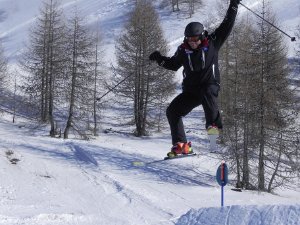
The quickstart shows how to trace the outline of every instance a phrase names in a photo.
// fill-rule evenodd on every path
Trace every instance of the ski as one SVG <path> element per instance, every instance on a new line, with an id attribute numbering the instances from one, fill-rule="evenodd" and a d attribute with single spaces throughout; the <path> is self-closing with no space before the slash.
<path id="1" fill-rule="evenodd" d="M 173 157 L 168 157 L 170 156 L 165 157 L 164 160 L 169 160 L 182 158 L 195 156 L 198 154 L 194 153 L 190 153 L 192 154 L 183 154 L 177 155 Z"/>
<path id="2" fill-rule="evenodd" d="M 181 158 L 192 157 L 198 155 L 195 153 L 191 153 L 189 154 L 181 154 L 173 157 L 169 157 L 167 156 L 163 158 L 165 159 L 161 159 L 148 162 L 138 161 L 134 161 L 133 160 L 132 165 L 136 167 L 141 167 L 153 164 L 162 162 L 166 160 L 178 159 Z"/>

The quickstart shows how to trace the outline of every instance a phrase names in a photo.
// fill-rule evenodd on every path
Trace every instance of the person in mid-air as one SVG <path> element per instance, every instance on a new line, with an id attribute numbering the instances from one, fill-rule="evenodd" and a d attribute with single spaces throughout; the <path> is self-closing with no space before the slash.
<path id="1" fill-rule="evenodd" d="M 169 105 L 166 113 L 171 130 L 172 142 L 173 146 L 168 154 L 169 157 L 175 156 L 179 154 L 188 154 L 192 152 L 191 144 L 187 142 L 183 124 L 182 117 L 187 115 L 191 110 L 202 104 L 205 114 L 207 134 L 219 134 L 219 130 L 222 129 L 222 123 L 217 101 L 218 94 L 220 89 L 220 77 L 218 61 L 218 52 L 232 30 L 237 13 L 238 5 L 241 0 L 231 0 L 225 18 L 219 27 L 209 35 L 200 22 L 192 22 L 187 25 L 184 32 L 185 37 L 183 42 L 172 57 L 162 56 L 158 50 L 150 54 L 149 59 L 155 61 L 161 66 L 167 69 L 176 71 L 183 65 L 183 72 L 182 93 L 177 96 Z"/>

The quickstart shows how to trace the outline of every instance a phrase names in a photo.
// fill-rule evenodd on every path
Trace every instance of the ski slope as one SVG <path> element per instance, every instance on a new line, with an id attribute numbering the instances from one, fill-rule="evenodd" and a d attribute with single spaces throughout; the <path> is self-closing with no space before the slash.
<path id="1" fill-rule="evenodd" d="M 166 161 L 161 161 L 170 147 L 170 135 L 167 127 L 149 137 L 137 138 L 130 135 L 133 127 L 119 127 L 123 119 L 118 112 L 109 109 L 103 112 L 102 129 L 108 131 L 89 141 L 54 139 L 48 137 L 48 128 L 34 125 L 19 117 L 13 125 L 11 116 L 5 114 L 0 117 L 0 225 L 139 225 L 204 224 L 208 225 L 223 224 L 233 225 L 238 224 L 271 224 L 298 225 L 300 220 L 299 206 L 300 198 L 299 180 L 289 189 L 277 189 L 275 194 L 260 193 L 253 191 L 234 192 L 230 190 L 234 185 L 233 181 L 225 187 L 225 208 L 220 208 L 220 189 L 215 180 L 215 172 L 222 159 L 220 155 L 209 151 L 203 123 L 203 113 L 200 107 L 184 119 L 189 139 L 193 142 L 193 148 L 200 156 Z M 62 0 L 62 8 L 68 16 L 77 8 L 85 16 L 91 27 L 97 26 L 99 19 L 102 32 L 107 64 L 114 63 L 114 41 L 121 31 L 133 1 L 125 0 Z M 36 20 L 41 0 L 0 0 L 0 37 L 9 59 L 9 64 L 13 69 L 28 39 L 29 29 Z M 205 0 L 206 6 L 191 19 L 184 18 L 159 10 L 165 35 L 169 43 L 170 55 L 181 41 L 184 28 L 187 23 L 194 20 L 204 21 L 206 12 L 216 11 L 215 1 L 211 1 L 209 6 Z M 299 0 L 290 0 L 286 1 L 273 1 L 274 9 L 280 16 L 281 27 L 291 34 L 299 20 Z M 257 1 L 246 0 L 242 2 L 254 8 L 258 6 Z M 9 161 L 15 158 L 19 160 L 15 165 Z M 242 14 L 247 12 L 240 7 Z"/>
<path id="2" fill-rule="evenodd" d="M 262 224 L 275 225 L 300 224 L 299 218 L 300 212 L 300 205 L 291 206 L 285 205 L 280 205 L 250 206 L 229 206 L 222 209 L 218 208 L 206 208 L 198 210 L 190 210 L 187 214 L 182 216 L 176 224 L 181 225 L 199 225 L 203 224 L 208 225 L 222 224 L 239 225 L 260 225 Z"/>
<path id="3" fill-rule="evenodd" d="M 298 186 L 290 189 L 277 190 L 276 195 L 251 191 L 236 192 L 231 190 L 234 184 L 233 180 L 225 188 L 225 209 L 220 209 L 220 188 L 215 180 L 215 172 L 222 159 L 219 154 L 209 152 L 204 130 L 198 129 L 203 126 L 203 120 L 195 118 L 202 115 L 202 110 L 198 109 L 185 119 L 188 135 L 193 142 L 194 150 L 199 156 L 172 160 L 162 160 L 170 146 L 169 133 L 167 129 L 162 132 L 149 137 L 137 138 L 120 129 L 114 128 L 92 140 L 84 141 L 73 139 L 68 140 L 49 138 L 45 127 L 35 127 L 17 117 L 17 124 L 12 124 L 10 116 L 0 119 L 0 224 L 7 225 L 103 225 L 111 224 L 118 225 L 130 225 L 151 224 L 155 225 L 188 224 L 238 224 L 242 220 L 247 221 L 243 224 L 285 224 L 298 225 L 300 220 L 300 192 L 298 179 Z M 104 129 L 116 126 L 121 121 L 111 113 L 112 123 L 105 123 Z M 12 158 L 20 160 L 15 164 L 9 163 Z M 7 151 L 13 151 L 12 155 L 7 156 Z M 272 223 L 275 221 L 285 221 L 282 223 Z M 263 217 L 265 223 L 259 223 Z M 221 222 L 215 223 L 215 219 Z"/>
<path id="4" fill-rule="evenodd" d="M 99 26 L 103 35 L 103 40 L 107 54 L 108 64 L 114 63 L 114 41 L 121 31 L 127 20 L 127 15 L 133 7 L 134 1 L 126 0 L 61 0 L 61 7 L 66 15 L 71 16 L 77 10 L 84 17 L 91 27 Z M 0 0 L 0 39 L 2 39 L 6 54 L 9 59 L 10 64 L 15 64 L 28 41 L 28 36 L 30 31 L 30 27 L 35 24 L 41 5 L 42 0 Z M 157 9 L 161 17 L 162 25 L 165 35 L 170 45 L 171 54 L 173 53 L 177 45 L 182 41 L 184 28 L 189 21 L 198 21 L 203 22 L 207 21 L 214 22 L 214 18 L 206 18 L 210 15 L 216 14 L 217 10 L 216 0 L 204 1 L 204 7 L 199 10 L 191 19 L 186 16 L 181 16 L 174 13 L 171 15 L 169 9 Z M 285 1 L 271 1 L 271 6 L 278 17 L 278 24 L 283 30 L 292 36 L 295 36 L 295 29 L 300 23 L 300 2 L 297 0 L 289 0 Z M 261 5 L 259 0 L 254 1 L 248 0 L 244 0 L 242 3 L 257 11 Z M 289 56 L 292 57 L 295 55 L 294 51 L 295 45 L 287 37 L 287 46 L 289 49 Z M 249 13 L 241 5 L 239 8 L 240 14 Z M 156 6 L 163 0 L 157 0 Z"/>

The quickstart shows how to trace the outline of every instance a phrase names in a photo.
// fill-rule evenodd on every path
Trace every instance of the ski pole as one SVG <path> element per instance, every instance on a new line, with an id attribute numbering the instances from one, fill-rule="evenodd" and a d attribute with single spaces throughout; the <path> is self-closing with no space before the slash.
<path id="1" fill-rule="evenodd" d="M 113 87 L 108 91 L 100 97 L 96 98 L 96 101 L 99 101 L 104 97 L 111 92 L 116 88 L 127 79 L 133 74 L 129 74 L 131 75 L 126 76 L 124 79 L 119 82 Z"/>
<path id="2" fill-rule="evenodd" d="M 131 76 L 133 75 L 131 74 L 129 74 L 129 75 L 124 78 L 124 79 L 119 82 L 113 87 L 110 89 L 100 97 L 96 98 L 96 101 L 99 101 L 103 98 L 108 94 L 118 87 L 118 86 L 126 80 Z"/>
<path id="3" fill-rule="evenodd" d="M 297 40 L 296 39 L 295 37 L 292 37 L 282 30 L 270 22 L 266 20 L 261 16 L 246 6 L 242 3 L 239 4 L 241 5 L 248 10 L 264 21 L 268 23 L 268 24 L 272 26 L 279 31 L 291 39 L 292 42 Z"/>

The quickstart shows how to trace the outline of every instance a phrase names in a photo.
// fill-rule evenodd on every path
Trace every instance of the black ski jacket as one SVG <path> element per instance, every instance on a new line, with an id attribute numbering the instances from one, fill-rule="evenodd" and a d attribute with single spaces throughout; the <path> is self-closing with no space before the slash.
<path id="1" fill-rule="evenodd" d="M 215 84 L 220 85 L 220 75 L 218 65 L 218 54 L 219 50 L 229 35 L 233 27 L 234 23 L 237 13 L 237 5 L 230 4 L 226 14 L 225 18 L 219 27 L 204 40 L 201 44 L 198 49 L 194 50 L 189 47 L 188 43 L 184 42 L 184 43 L 180 45 L 175 53 L 172 57 L 168 57 L 162 56 L 162 59 L 159 65 L 167 69 L 177 71 L 183 65 L 183 82 L 182 84 L 183 92 L 199 93 L 199 88 L 202 88 L 211 84 Z"/>

